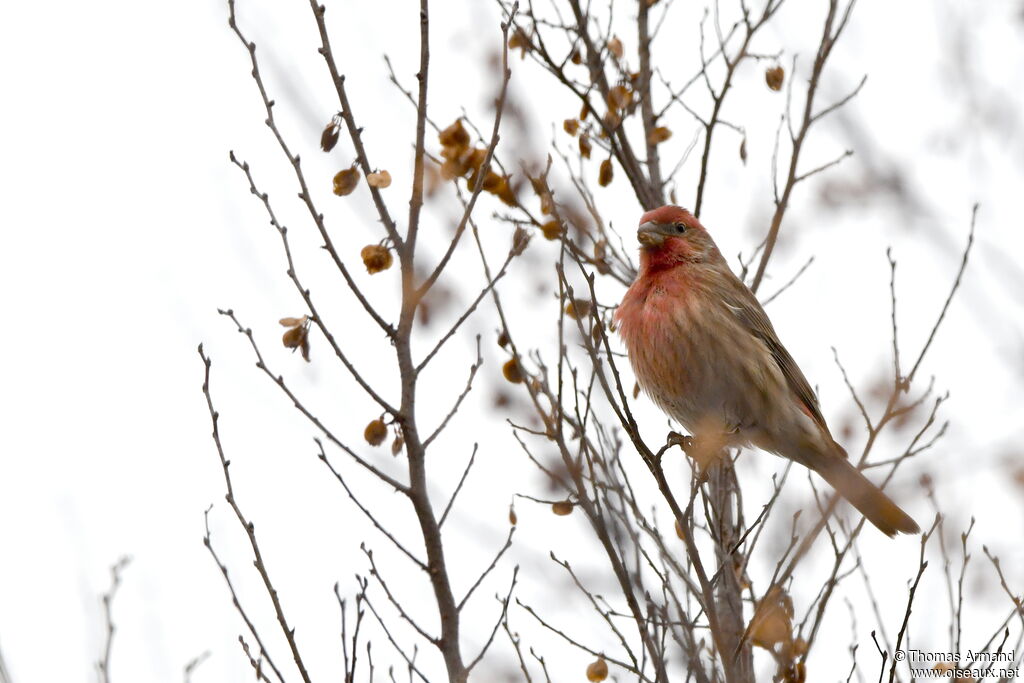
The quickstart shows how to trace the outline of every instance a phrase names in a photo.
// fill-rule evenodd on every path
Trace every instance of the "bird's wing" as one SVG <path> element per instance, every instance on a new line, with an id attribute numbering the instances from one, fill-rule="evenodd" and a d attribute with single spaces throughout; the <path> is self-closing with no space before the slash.
<path id="1" fill-rule="evenodd" d="M 808 414 L 828 435 L 829 431 L 820 409 L 816 395 L 795 361 L 780 341 L 767 315 L 757 298 L 743 282 L 733 275 L 726 303 L 746 328 L 766 345 L 783 374 L 790 388 L 805 407 Z"/>

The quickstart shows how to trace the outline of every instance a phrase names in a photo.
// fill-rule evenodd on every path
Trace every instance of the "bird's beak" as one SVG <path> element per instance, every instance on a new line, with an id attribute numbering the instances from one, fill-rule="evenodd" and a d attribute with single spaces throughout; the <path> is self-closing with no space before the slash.
<path id="1" fill-rule="evenodd" d="M 637 232 L 637 237 L 638 241 L 642 246 L 649 247 L 656 247 L 662 245 L 665 240 L 665 236 L 661 231 L 656 223 L 648 221 L 640 225 Z"/>

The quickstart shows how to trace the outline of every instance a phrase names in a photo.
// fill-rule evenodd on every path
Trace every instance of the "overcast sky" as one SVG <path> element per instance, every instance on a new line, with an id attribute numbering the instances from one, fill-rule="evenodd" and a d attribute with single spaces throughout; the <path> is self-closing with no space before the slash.
<path id="1" fill-rule="evenodd" d="M 367 570 L 358 542 L 384 543 L 368 532 L 316 458 L 310 430 L 255 369 L 250 351 L 216 307 L 233 307 L 264 341 L 275 370 L 291 375 L 346 433 L 356 435 L 375 413 L 341 374 L 316 363 L 328 355 L 315 339 L 311 366 L 278 346 L 278 318 L 303 312 L 285 273 L 279 242 L 228 155 L 229 148 L 252 162 L 257 181 L 273 195 L 318 292 L 338 291 L 337 319 L 362 323 L 325 263 L 268 131 L 245 53 L 227 27 L 225 3 L 58 2 L 7 3 L 0 13 L 0 217 L 0 288 L 5 316 L 0 404 L 0 649 L 15 682 L 92 680 L 103 641 L 100 601 L 116 559 L 131 555 L 116 606 L 115 680 L 176 681 L 186 661 L 210 650 L 194 681 L 236 681 L 251 676 L 235 641 L 241 627 L 221 578 L 202 545 L 203 511 L 210 505 L 215 542 L 258 602 L 242 539 L 223 502 L 223 478 L 211 443 L 196 346 L 203 341 L 214 359 L 214 390 L 241 502 L 271 546 L 317 675 L 338 672 L 336 581 L 351 594 L 353 574 Z M 829 348 L 836 346 L 858 386 L 867 388 L 890 364 L 887 247 L 897 256 L 903 353 L 915 357 L 948 291 L 967 235 L 972 204 L 979 201 L 976 247 L 960 292 L 922 371 L 948 399 L 949 433 L 927 463 L 903 471 L 893 491 L 924 526 L 933 513 L 916 481 L 922 470 L 932 474 L 951 515 L 952 538 L 976 515 L 975 562 L 982 572 L 981 543 L 999 551 L 1018 592 L 1024 587 L 1020 486 L 1011 477 L 1021 466 L 1024 289 L 1020 200 L 1024 181 L 1024 23 L 1021 2 L 862 2 L 837 48 L 823 100 L 837 100 L 867 73 L 867 85 L 845 113 L 820 130 L 809 165 L 851 148 L 855 157 L 797 191 L 766 291 L 773 291 L 813 254 L 816 260 L 798 284 L 768 308 L 783 339 L 820 391 L 826 415 L 836 424 L 852 409 Z M 379 239 L 368 197 L 346 201 L 330 196 L 329 178 L 342 162 L 317 151 L 319 131 L 336 109 L 306 4 L 238 0 L 239 19 L 258 50 L 284 131 L 304 158 L 343 252 L 355 265 L 360 246 Z M 409 2 L 328 4 L 332 33 L 370 144 L 397 177 L 388 198 L 404 208 L 412 110 L 387 80 L 384 52 L 410 85 L 415 71 L 416 10 Z M 488 542 L 455 541 L 467 577 L 498 547 L 511 494 L 546 491 L 489 405 L 501 360 L 491 342 L 496 318 L 488 309 L 471 323 L 488 341 L 485 386 L 455 431 L 436 485 L 450 491 L 474 440 L 489 440 L 474 491 L 451 536 Z M 749 131 L 747 166 L 720 152 L 702 218 L 732 262 L 763 236 L 770 208 L 766 171 L 782 99 L 763 86 L 761 67 L 750 62 L 727 113 Z M 490 2 L 435 2 L 432 91 L 435 118 L 447 124 L 463 111 L 487 122 L 494 85 L 489 59 L 499 43 L 498 12 Z M 546 551 L 589 553 L 587 530 L 580 519 L 553 521 L 550 512 L 521 505 L 516 562 L 543 577 Z M 575 115 L 571 104 L 528 63 L 514 60 L 513 94 L 539 128 L 530 144 L 545 150 L 553 122 Z M 798 53 L 805 73 L 823 19 L 817 2 L 789 0 L 784 20 L 765 34 L 761 51 Z M 903 587 L 915 568 L 917 544 L 875 536 L 860 546 L 892 600 L 892 620 L 902 614 Z M 434 379 L 441 412 L 472 361 L 470 336 L 450 349 Z M 640 212 L 622 177 L 599 198 L 606 218 L 629 233 Z M 344 342 L 382 378 L 392 351 L 382 338 L 356 333 Z M 828 636 L 837 656 L 811 661 L 832 679 L 848 672 L 849 626 L 838 623 Z M 1004 609 L 979 601 L 968 623 L 975 646 L 986 638 Z M 460 303 L 483 279 L 469 252 L 449 287 Z M 377 302 L 393 312 L 394 280 L 358 275 Z M 579 676 L 588 659 L 546 642 L 558 670 Z M 511 563 L 482 598 L 480 623 L 496 614 L 491 595 L 506 583 Z M 767 456 L 740 474 L 762 482 L 781 465 Z M 528 262 L 548 269 L 557 255 L 549 243 L 537 243 Z M 551 298 L 508 289 L 518 312 Z M 681 117 L 671 124 L 680 147 L 689 141 L 694 122 Z M 653 440 L 664 423 L 647 405 L 640 407 Z M 452 212 L 441 204 L 429 218 L 438 236 Z M 680 201 L 692 198 L 693 169 L 681 173 Z M 680 8 L 679 50 L 694 37 Z M 919 609 L 946 624 L 936 600 Z M 828 207 L 829 191 L 845 198 L 841 211 Z M 411 520 L 395 511 L 395 527 L 412 530 Z"/>

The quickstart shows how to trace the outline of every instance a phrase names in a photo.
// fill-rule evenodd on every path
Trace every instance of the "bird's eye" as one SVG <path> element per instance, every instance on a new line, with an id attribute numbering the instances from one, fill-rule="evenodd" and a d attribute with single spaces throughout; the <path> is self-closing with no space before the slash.
<path id="1" fill-rule="evenodd" d="M 681 234 L 685 232 L 686 228 L 684 224 L 680 222 L 681 223 L 675 223 L 673 227 L 677 233 Z"/>

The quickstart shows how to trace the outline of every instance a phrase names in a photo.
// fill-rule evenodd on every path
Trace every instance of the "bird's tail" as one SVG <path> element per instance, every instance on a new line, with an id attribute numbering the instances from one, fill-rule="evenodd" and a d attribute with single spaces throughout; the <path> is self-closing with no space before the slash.
<path id="1" fill-rule="evenodd" d="M 819 457 L 814 460 L 815 470 L 842 496 L 846 499 L 873 524 L 886 535 L 892 537 L 898 532 L 913 534 L 921 532 L 918 524 L 844 457 L 837 454 L 829 457 Z"/>

